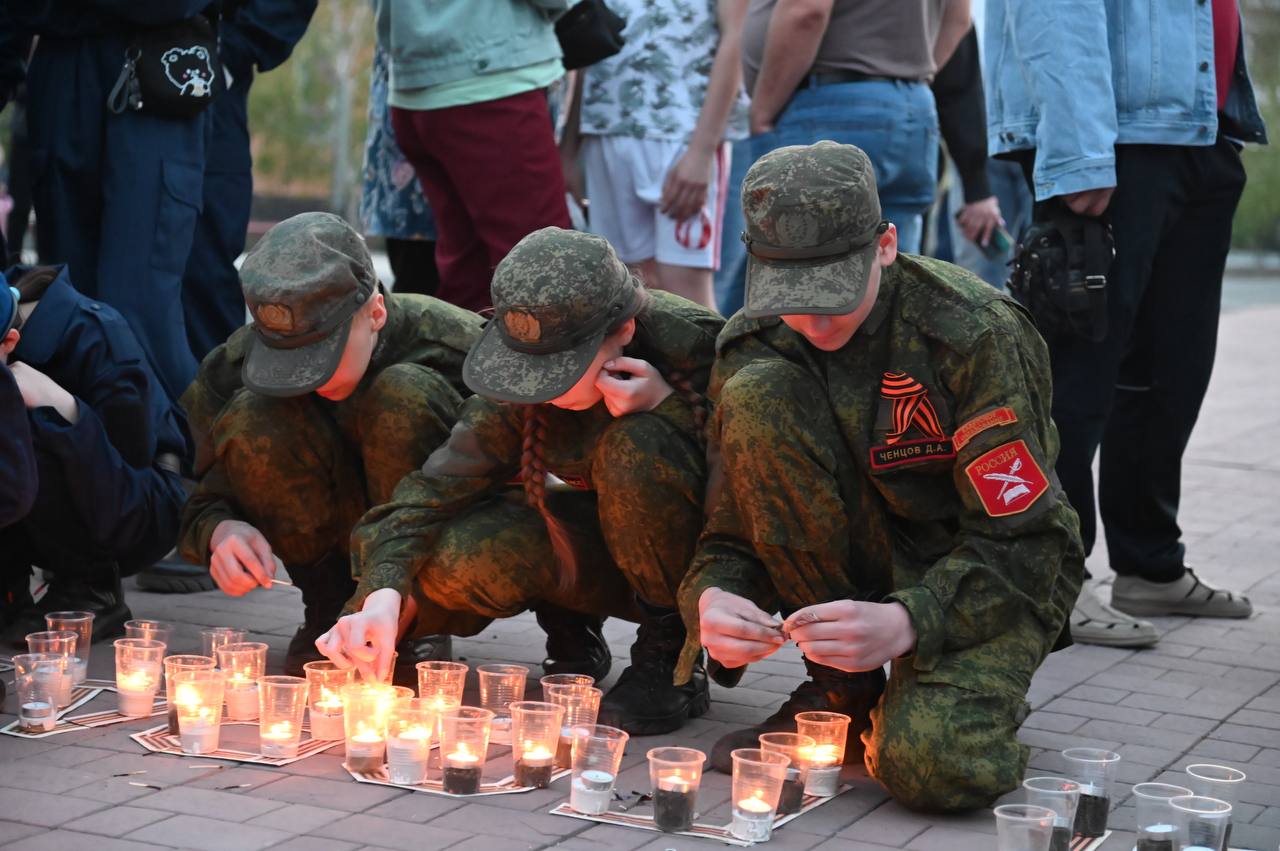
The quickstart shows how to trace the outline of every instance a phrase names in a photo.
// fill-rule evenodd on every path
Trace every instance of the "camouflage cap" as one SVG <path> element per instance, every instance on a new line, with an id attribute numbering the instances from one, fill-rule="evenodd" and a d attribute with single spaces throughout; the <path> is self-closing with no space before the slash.
<path id="1" fill-rule="evenodd" d="M 751 166 L 744 179 L 741 196 L 746 228 L 742 238 L 749 252 L 744 313 L 751 318 L 788 314 L 844 314 L 854 309 L 863 298 L 874 259 L 881 222 L 881 211 L 872 164 L 866 154 L 855 146 L 824 141 L 808 146 L 788 146 L 771 151 Z"/>
<path id="2" fill-rule="evenodd" d="M 244 297 L 254 319 L 253 327 L 256 332 L 242 370 L 242 382 L 253 391 L 271 396 L 297 396 L 319 389 L 333 376 L 343 355 L 354 314 L 375 295 L 378 280 L 364 239 L 340 217 L 329 213 L 311 212 L 297 215 L 273 226 L 248 253 L 239 271 Z"/>
<path id="3" fill-rule="evenodd" d="M 497 266 L 490 290 L 495 313 L 465 360 L 463 379 L 475 393 L 496 400 L 534 404 L 549 401 L 567 392 L 586 373 L 608 331 L 637 313 L 643 303 L 643 289 L 605 238 L 550 226 L 527 235 Z"/>

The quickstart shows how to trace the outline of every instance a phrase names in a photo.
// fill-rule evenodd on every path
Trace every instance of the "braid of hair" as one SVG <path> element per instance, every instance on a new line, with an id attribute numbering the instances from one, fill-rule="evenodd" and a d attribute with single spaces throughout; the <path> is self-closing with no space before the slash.
<path id="1" fill-rule="evenodd" d="M 706 397 L 695 390 L 690 380 L 677 370 L 664 375 L 667 382 L 692 408 L 696 435 L 701 443 L 705 445 L 706 439 L 706 427 L 708 416 L 708 406 Z"/>
<path id="2" fill-rule="evenodd" d="M 525 409 L 521 463 L 521 476 L 527 503 L 539 512 L 546 525 L 550 542 L 558 564 L 558 582 L 561 592 L 572 592 L 577 584 L 579 571 L 578 556 L 573 541 L 573 533 L 546 505 L 546 477 L 548 472 L 545 460 L 545 445 L 547 437 L 547 428 L 543 405 L 528 405 Z"/>

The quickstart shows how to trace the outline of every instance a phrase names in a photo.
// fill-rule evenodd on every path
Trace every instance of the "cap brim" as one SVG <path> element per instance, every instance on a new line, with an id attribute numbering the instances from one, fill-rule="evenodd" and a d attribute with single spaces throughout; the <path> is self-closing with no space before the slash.
<path id="1" fill-rule="evenodd" d="M 847 313 L 855 309 L 864 297 L 877 246 L 874 241 L 868 247 L 828 263 L 793 261 L 768 261 L 752 256 L 748 256 L 744 313 L 749 319 L 794 314 L 811 314 L 834 315 Z"/>
<path id="2" fill-rule="evenodd" d="M 312 392 L 323 386 L 335 373 L 344 353 L 352 324 L 350 320 L 343 324 L 328 337 L 313 344 L 290 349 L 268 347 L 255 333 L 242 369 L 242 380 L 245 386 L 254 392 L 273 397 L 293 397 Z"/>
<path id="3" fill-rule="evenodd" d="M 512 350 L 504 344 L 495 324 L 490 322 L 469 352 L 463 365 L 463 378 L 468 387 L 480 396 L 506 402 L 537 404 L 550 401 L 566 393 L 583 376 L 598 352 L 605 335 L 604 330 L 571 349 L 547 354 L 526 354 Z"/>

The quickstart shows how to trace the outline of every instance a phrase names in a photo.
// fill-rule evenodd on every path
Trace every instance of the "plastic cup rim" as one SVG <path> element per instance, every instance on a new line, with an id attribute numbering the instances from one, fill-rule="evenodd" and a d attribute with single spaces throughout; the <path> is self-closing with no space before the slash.
<path id="1" fill-rule="evenodd" d="M 1022 803 L 1024 804 L 1006 804 L 995 807 L 992 811 L 998 819 L 1015 822 L 1034 822 L 1053 821 L 1057 816 L 1053 810 L 1042 806 Z"/>
<path id="2" fill-rule="evenodd" d="M 1170 805 L 1181 812 L 1201 816 L 1228 816 L 1233 810 L 1232 805 L 1226 801 L 1208 796 L 1195 795 L 1179 796 L 1169 799 Z M 1213 806 L 1197 807 L 1193 802 L 1204 802 Z"/>
<path id="3" fill-rule="evenodd" d="M 1137 796 L 1148 800 L 1167 801 L 1177 797 L 1183 797 L 1194 796 L 1193 791 L 1188 788 L 1174 784 L 1152 781 L 1135 784 L 1132 788 L 1133 793 Z M 1176 790 L 1175 794 L 1152 794 L 1156 787 L 1167 790 Z"/>
<path id="4" fill-rule="evenodd" d="M 698 749 L 679 746 L 660 746 L 647 750 L 646 759 L 653 763 L 658 763 L 673 766 L 691 766 L 704 764 L 707 758 L 705 753 Z M 663 752 L 677 754 L 673 756 L 661 756 Z"/>
<path id="5" fill-rule="evenodd" d="M 1188 765 L 1185 770 L 1187 774 L 1197 779 L 1215 783 L 1229 783 L 1233 784 L 1243 782 L 1247 777 L 1245 772 L 1232 766 L 1210 763 L 1198 763 Z M 1227 777 L 1211 777 L 1195 771 L 1195 769 L 1216 769 L 1232 774 Z"/>
<path id="6" fill-rule="evenodd" d="M 1082 748 L 1068 748 L 1061 751 L 1061 755 L 1067 760 L 1080 763 L 1107 766 L 1118 762 L 1122 759 L 1119 753 L 1103 749 L 1080 747 Z"/>
<path id="7" fill-rule="evenodd" d="M 1073 779 L 1049 775 L 1043 775 L 1024 779 L 1022 785 L 1024 789 L 1042 794 L 1068 795 L 1081 792 L 1082 787 L 1081 783 Z M 1067 784 L 1076 788 L 1061 788 Z M 1039 784 L 1044 781 L 1043 785 L 1034 785 Z M 1053 787 L 1048 786 L 1051 782 Z"/>

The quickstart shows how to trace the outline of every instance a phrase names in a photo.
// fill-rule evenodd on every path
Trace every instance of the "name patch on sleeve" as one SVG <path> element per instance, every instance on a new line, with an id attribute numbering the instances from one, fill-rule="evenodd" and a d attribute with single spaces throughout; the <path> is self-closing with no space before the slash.
<path id="1" fill-rule="evenodd" d="M 992 449 L 969 464 L 965 469 L 967 475 L 986 511 L 993 518 L 1025 513 L 1049 488 L 1049 481 L 1023 440 L 1017 440 Z"/>
<path id="2" fill-rule="evenodd" d="M 1011 407 L 1000 407 L 980 414 L 957 428 L 953 436 L 953 441 L 956 451 L 960 451 L 975 437 L 982 432 L 994 427 L 1016 423 L 1017 416 Z"/>

